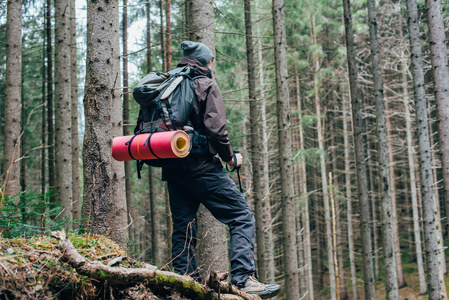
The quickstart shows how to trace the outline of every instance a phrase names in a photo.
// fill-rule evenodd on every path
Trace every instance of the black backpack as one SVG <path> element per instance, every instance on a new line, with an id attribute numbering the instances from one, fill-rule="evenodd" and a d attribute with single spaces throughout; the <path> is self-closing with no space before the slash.
<path id="1" fill-rule="evenodd" d="M 193 86 L 193 80 L 202 77 L 207 78 L 207 76 L 197 75 L 194 68 L 186 66 L 176 68 L 165 73 L 157 72 L 152 72 L 142 78 L 133 90 L 133 95 L 140 108 L 136 126 L 134 130 L 135 135 L 143 133 L 152 133 L 160 131 L 179 130 L 185 130 L 189 136 L 191 141 L 191 147 L 189 156 L 211 155 L 207 138 L 196 131 L 189 121 L 190 116 L 193 109 L 193 104 L 196 97 Z M 161 167 L 170 166 L 173 160 L 180 160 L 179 159 L 164 159 L 142 160 L 137 161 L 138 175 L 140 179 L 140 171 L 144 163 L 156 167 Z"/>

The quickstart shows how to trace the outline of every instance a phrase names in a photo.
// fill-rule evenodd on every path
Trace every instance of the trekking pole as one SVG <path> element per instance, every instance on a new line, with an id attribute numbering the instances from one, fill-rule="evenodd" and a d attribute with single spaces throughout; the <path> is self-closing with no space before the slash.
<path id="1" fill-rule="evenodd" d="M 239 185 L 240 190 L 242 194 L 244 193 L 243 190 L 241 178 L 240 169 L 242 167 L 238 167 L 236 168 L 238 177 Z"/>
<path id="2" fill-rule="evenodd" d="M 234 150 L 233 153 L 234 166 L 233 169 L 229 172 L 233 172 L 235 170 L 237 171 L 239 186 L 239 188 L 242 194 L 244 193 L 243 190 L 243 189 L 240 171 L 241 166 L 237 167 L 236 168 L 237 162 L 236 153 L 241 153 L 237 150 Z M 226 167 L 227 169 L 227 164 Z"/>

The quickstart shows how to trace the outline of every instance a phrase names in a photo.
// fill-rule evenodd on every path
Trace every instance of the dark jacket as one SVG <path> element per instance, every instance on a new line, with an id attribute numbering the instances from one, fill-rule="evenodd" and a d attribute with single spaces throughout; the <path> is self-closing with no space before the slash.
<path id="1" fill-rule="evenodd" d="M 190 66 L 195 68 L 197 76 L 208 76 L 198 78 L 194 80 L 194 88 L 196 96 L 192 113 L 191 112 L 190 120 L 194 126 L 194 128 L 206 136 L 213 147 L 224 162 L 229 162 L 232 158 L 232 149 L 230 144 L 226 127 L 226 114 L 222 95 L 218 86 L 212 78 L 209 69 L 193 57 L 185 56 L 180 61 L 177 67 Z M 210 155 L 203 157 L 188 157 L 174 161 L 170 166 L 162 168 L 162 180 L 168 180 L 186 177 L 196 177 L 214 169 L 222 169 L 222 164 L 216 156 Z"/>

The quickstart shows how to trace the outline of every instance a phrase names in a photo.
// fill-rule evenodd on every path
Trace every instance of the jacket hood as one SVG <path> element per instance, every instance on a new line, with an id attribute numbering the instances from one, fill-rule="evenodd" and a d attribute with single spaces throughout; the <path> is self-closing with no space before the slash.
<path id="1" fill-rule="evenodd" d="M 178 67 L 183 67 L 185 66 L 194 67 L 198 75 L 206 76 L 210 78 L 212 78 L 212 76 L 211 72 L 206 66 L 201 63 L 195 58 L 191 56 L 184 56 L 179 62 L 177 66 Z"/>

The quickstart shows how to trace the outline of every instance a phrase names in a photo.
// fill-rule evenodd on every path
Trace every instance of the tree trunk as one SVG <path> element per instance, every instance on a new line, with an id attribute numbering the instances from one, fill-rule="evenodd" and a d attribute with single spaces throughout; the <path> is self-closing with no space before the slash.
<path id="1" fill-rule="evenodd" d="M 263 188 L 264 216 L 265 223 L 264 224 L 265 246 L 266 246 L 265 250 L 266 254 L 265 256 L 267 268 L 267 283 L 275 283 L 274 241 L 273 240 L 271 209 L 270 196 L 269 173 L 268 139 L 267 126 L 266 103 L 266 98 L 264 88 L 264 72 L 262 46 L 261 39 L 257 39 L 259 70 L 259 77 L 260 95 L 258 101 L 260 101 L 260 118 L 261 142 L 262 144 L 261 151 L 262 169 L 261 184 Z M 257 36 L 260 36 L 260 22 L 256 23 Z M 256 7 L 258 3 L 258 0 L 256 0 Z"/>
<path id="2" fill-rule="evenodd" d="M 302 181 L 300 182 L 303 201 L 303 222 L 305 230 L 304 233 L 304 258 L 307 270 L 306 274 L 307 278 L 307 285 L 308 299 L 314 299 L 313 275 L 312 264 L 312 253 L 311 249 L 310 228 L 309 203 L 308 191 L 307 186 L 307 177 L 306 164 L 304 155 L 301 155 L 300 160 L 300 170 Z M 297 71 L 296 76 L 297 102 L 298 112 L 299 134 L 299 147 L 300 151 L 304 151 L 305 147 L 304 136 L 304 130 L 302 122 L 302 116 L 303 114 L 300 93 L 299 76 Z"/>
<path id="3" fill-rule="evenodd" d="M 201 239 L 198 248 L 198 253 L 199 265 L 204 265 L 208 269 L 221 271 L 229 269 L 229 257 L 227 243 L 227 231 L 224 225 L 215 219 L 210 212 L 201 205 L 198 214 L 198 238 Z M 214 18 L 213 5 L 212 0 L 205 1 L 195 0 L 190 1 L 190 9 L 189 16 L 191 32 L 191 40 L 195 42 L 200 42 L 208 46 L 215 56 Z M 214 77 L 215 74 L 215 59 L 211 70 Z"/>
<path id="4" fill-rule="evenodd" d="M 330 295 L 332 300 L 336 299 L 336 290 L 335 265 L 333 251 L 331 220 L 331 215 L 329 203 L 329 198 L 328 183 L 326 169 L 326 165 L 324 144 L 324 140 L 321 121 L 321 115 L 319 91 L 319 86 L 318 73 L 320 69 L 318 54 L 313 52 L 314 76 L 314 86 L 315 100 L 316 118 L 318 142 L 318 146 L 320 150 L 320 167 L 322 188 L 324 207 L 324 213 L 326 233 L 326 244 L 328 263 L 330 287 Z M 317 46 L 317 38 L 315 32 L 315 17 L 312 15 L 312 43 Z"/>
<path id="5" fill-rule="evenodd" d="M 130 127 L 129 112 L 129 99 L 128 88 L 129 84 L 128 79 L 128 35 L 127 31 L 128 27 L 128 13 L 127 0 L 123 0 L 122 28 L 122 44 L 123 52 L 122 56 L 123 72 L 123 135 L 126 136 L 130 134 L 129 125 Z M 136 242 L 135 237 L 135 224 L 131 224 L 133 217 L 135 212 L 133 208 L 132 197 L 131 170 L 130 161 L 124 161 L 125 183 L 125 189 L 126 201 L 128 213 L 128 224 L 130 224 L 128 228 L 128 234 L 132 242 Z"/>
<path id="6" fill-rule="evenodd" d="M 21 96 L 21 125 L 20 132 L 22 133 L 20 141 L 20 157 L 24 157 L 26 152 L 26 142 L 27 144 L 26 137 L 27 137 L 26 132 L 26 123 L 28 111 L 28 105 L 29 104 L 25 103 L 25 100 L 23 96 Z M 20 173 L 19 171 L 20 179 L 20 188 L 21 192 L 25 192 L 27 188 L 26 183 L 26 159 L 21 159 L 20 162 Z M 20 79 L 23 81 L 23 78 Z"/>
<path id="7" fill-rule="evenodd" d="M 366 165 L 362 132 L 363 128 L 362 107 L 362 94 L 360 88 L 358 88 L 358 73 L 356 63 L 353 38 L 352 17 L 349 0 L 343 0 L 345 28 L 345 35 L 350 86 L 350 91 L 352 106 L 352 114 L 355 151 L 355 155 L 357 170 L 358 193 L 360 210 L 360 226 L 362 239 L 363 259 L 364 277 L 365 295 L 365 299 L 375 299 L 374 279 L 372 257 L 372 245 L 370 223 L 369 203 L 367 190 L 368 186 L 366 175 Z"/>
<path id="8" fill-rule="evenodd" d="M 412 65 L 412 72 L 414 79 L 414 84 L 416 107 L 416 115 L 418 130 L 419 159 L 421 186 L 421 191 L 423 206 L 424 235 L 429 299 L 441 299 L 442 279 L 439 275 L 438 246 L 437 240 L 435 208 L 432 191 L 433 182 L 431 172 L 431 147 L 429 137 L 429 133 L 423 68 L 417 2 L 414 0 L 407 0 L 408 13 L 409 15 L 408 22 L 410 33 L 410 46 Z M 446 51 L 444 31 L 441 15 L 441 4 L 439 1 L 427 2 L 426 0 L 430 27 L 430 37 L 434 75 L 437 103 L 440 104 L 443 94 L 448 92 L 447 87 L 445 92 L 438 88 L 440 83 L 446 82 L 448 75 L 443 73 L 447 65 Z M 443 128 L 444 129 L 442 116 L 440 116 L 440 135 Z M 447 165 L 443 163 L 443 174 L 447 175 Z M 438 107 L 439 114 L 444 111 L 442 106 Z M 435 53 L 437 49 L 441 50 L 440 54 Z M 447 143 L 447 140 L 443 137 L 443 143 Z M 446 62 L 440 63 L 439 58 Z M 447 122 L 447 116 L 443 119 Z M 447 187 L 444 192 L 448 192 Z M 443 151 L 444 146 L 440 147 Z M 440 27 L 438 28 L 437 21 Z"/>
<path id="9" fill-rule="evenodd" d="M 49 146 L 48 151 L 49 184 L 49 189 L 55 189 L 55 163 L 54 132 L 54 126 L 53 121 L 54 117 L 53 104 L 53 72 L 52 41 L 52 37 L 51 6 L 52 0 L 47 0 L 46 9 L 46 32 L 47 46 L 46 50 L 47 56 L 47 122 L 47 126 L 48 138 L 47 145 Z M 53 196 L 52 201 L 53 203 L 54 198 Z"/>
<path id="10" fill-rule="evenodd" d="M 167 69 L 170 70 L 172 69 L 172 52 L 171 31 L 171 0 L 166 0 L 166 47 L 167 65 Z"/>
<path id="11" fill-rule="evenodd" d="M 146 55 L 147 62 L 146 60 L 147 68 L 147 73 L 151 72 L 152 68 L 151 49 L 151 5 L 150 1 L 147 1 L 146 4 L 146 44 L 147 48 Z"/>
<path id="12" fill-rule="evenodd" d="M 260 109 L 256 97 L 256 83 L 254 63 L 254 56 L 252 35 L 251 6 L 250 0 L 244 0 L 245 27 L 246 31 L 246 44 L 247 62 L 249 103 L 250 117 L 249 115 L 250 131 L 250 148 L 252 168 L 252 178 L 253 196 L 255 209 L 257 250 L 258 276 L 261 282 L 267 282 L 267 271 L 265 255 L 266 244 L 265 246 L 263 213 L 264 199 L 261 183 L 261 158 L 259 154 L 261 153 L 260 132 Z"/>
<path id="13" fill-rule="evenodd" d="M 85 224 L 86 229 L 90 229 L 97 233 L 112 237 L 115 241 L 125 248 L 128 235 L 126 227 L 127 217 L 123 164 L 112 159 L 111 141 L 113 137 L 122 135 L 122 117 L 120 96 L 119 55 L 119 17 L 117 0 L 103 0 L 94 2 L 89 1 L 87 7 L 88 11 L 86 79 L 84 103 L 85 108 L 86 122 L 83 150 L 84 180 L 84 199 L 82 211 L 83 218 L 88 218 Z M 104 49 L 102 52 L 97 49 Z"/>
<path id="14" fill-rule="evenodd" d="M 386 117 L 386 129 L 388 150 L 389 165 L 390 181 L 391 203 L 393 232 L 394 245 L 394 249 L 396 264 L 396 269 L 398 281 L 398 289 L 406 286 L 405 280 L 402 267 L 402 263 L 400 243 L 397 210 L 396 183 L 396 178 L 394 170 L 393 140 L 393 136 L 391 132 L 391 123 L 390 118 Z M 387 115 L 389 111 L 389 106 L 388 101 L 385 101 L 386 109 Z"/>
<path id="15" fill-rule="evenodd" d="M 159 0 L 160 10 L 160 31 L 161 47 L 162 63 L 162 67 L 163 71 L 166 71 L 167 69 L 167 56 L 166 58 L 167 51 L 165 41 L 164 21 L 164 15 L 163 0 Z"/>
<path id="16" fill-rule="evenodd" d="M 404 101 L 404 106 L 406 126 L 407 142 L 407 148 L 409 169 L 410 187 L 412 206 L 411 204 L 413 219 L 413 229 L 415 245 L 416 257 L 420 289 L 420 294 L 424 294 L 426 291 L 426 285 L 423 261 L 422 253 L 421 236 L 419 221 L 420 218 L 418 210 L 417 187 L 415 173 L 416 169 L 415 164 L 414 150 L 413 149 L 412 124 L 410 110 L 410 102 L 408 88 L 408 82 L 407 77 L 408 69 L 406 57 L 402 56 L 401 60 L 402 72 L 402 78 Z M 410 27 L 409 30 L 410 34 L 415 34 L 420 32 L 412 32 L 417 29 Z M 410 18 L 415 17 L 411 13 Z M 415 11 L 414 13 L 416 18 L 417 11 Z M 413 26 L 413 23 L 409 25 Z M 404 49 L 406 48 L 404 44 Z"/>
<path id="17" fill-rule="evenodd" d="M 349 257 L 350 263 L 351 277 L 352 289 L 353 293 L 352 298 L 355 300 L 359 299 L 357 284 L 356 272 L 355 259 L 354 244 L 353 227 L 352 201 L 351 180 L 351 170 L 350 172 L 351 165 L 350 152 L 349 129 L 347 128 L 351 125 L 350 123 L 348 127 L 349 120 L 351 114 L 349 104 L 349 97 L 348 101 L 346 97 L 343 100 L 343 119 L 344 141 L 344 150 L 345 172 L 345 188 L 347 203 L 347 220 L 348 242 Z"/>
<path id="18" fill-rule="evenodd" d="M 427 17 L 429 21 L 429 39 L 434 85 L 437 110 L 439 144 L 443 178 L 444 190 L 446 202 L 446 206 L 449 207 L 449 142 L 448 138 L 449 132 L 449 73 L 446 42 L 445 31 L 442 9 L 442 1 L 430 1 L 426 0 Z M 446 218 L 449 218 L 449 210 L 446 210 Z"/>
<path id="19" fill-rule="evenodd" d="M 70 28 L 71 46 L 70 48 L 71 56 L 70 60 L 71 64 L 71 116 L 72 148 L 72 178 L 73 182 L 72 187 L 73 215 L 73 219 L 78 220 L 81 216 L 80 186 L 79 171 L 79 142 L 78 119 L 78 100 L 77 59 L 77 48 L 76 39 L 77 35 L 76 20 L 76 4 L 75 0 L 70 0 L 71 9 L 70 12 Z"/>
<path id="20" fill-rule="evenodd" d="M 6 195 L 12 196 L 20 192 L 20 187 L 19 182 L 20 176 L 19 163 L 16 162 L 20 155 L 20 137 L 21 115 L 20 109 L 21 105 L 22 67 L 22 0 L 13 0 L 6 3 L 7 8 L 6 55 L 5 102 L 5 116 L 4 139 L 4 170 L 6 170 L 4 181 L 6 188 Z"/>
<path id="21" fill-rule="evenodd" d="M 374 166 L 368 165 L 369 182 L 371 203 L 372 217 L 373 238 L 374 270 L 375 279 L 376 281 L 380 280 L 379 264 L 378 245 L 378 227 L 376 195 L 375 189 L 374 178 L 374 174 L 373 170 Z M 368 157 L 370 157 L 372 152 L 370 147 L 370 143 L 366 144 L 367 149 Z"/>
<path id="22" fill-rule="evenodd" d="M 384 252 L 385 278 L 385 286 L 387 299 L 398 299 L 398 279 L 396 271 L 396 265 L 393 228 L 392 219 L 392 207 L 389 165 L 387 136 L 386 132 L 385 101 L 383 93 L 383 82 L 381 72 L 380 49 L 380 45 L 377 33 L 377 15 L 374 0 L 368 0 L 368 14 L 370 33 L 371 49 L 372 69 L 374 80 L 374 88 L 376 107 L 376 118 L 379 160 L 381 182 L 379 183 L 382 188 L 382 237 Z"/>
<path id="23" fill-rule="evenodd" d="M 58 194 L 56 198 L 60 205 L 64 208 L 60 216 L 69 220 L 73 218 L 72 209 L 72 144 L 71 121 L 71 66 L 70 59 L 71 55 L 70 50 L 70 7 L 69 2 L 61 0 L 55 0 L 55 102 L 56 106 L 55 115 L 55 150 L 56 178 L 55 187 Z M 66 228 L 71 229 L 73 224 L 70 222 L 66 224 Z"/>
<path id="24" fill-rule="evenodd" d="M 160 265 L 162 262 L 159 249 L 160 248 L 159 229 L 159 223 L 160 223 L 158 211 L 157 206 L 156 196 L 154 192 L 153 176 L 153 172 L 152 167 L 149 167 L 149 177 L 148 175 L 149 183 L 149 194 L 150 204 L 151 236 L 151 251 L 153 260 L 155 265 Z"/>
<path id="25" fill-rule="evenodd" d="M 42 103 L 45 103 L 46 99 L 46 66 L 45 59 L 46 55 L 45 48 L 46 47 L 45 40 L 46 42 L 45 35 L 45 29 L 43 32 L 43 41 L 42 72 Z M 46 149 L 44 146 L 41 150 L 41 193 L 45 193 L 46 191 Z M 41 140 L 41 144 L 44 145 L 46 144 L 46 108 L 45 104 L 42 108 L 42 115 Z M 45 213 L 45 208 L 41 212 Z M 45 15 L 45 9 L 44 12 Z"/>
<path id="26" fill-rule="evenodd" d="M 284 0 L 273 0 L 272 12 L 273 14 L 274 38 L 275 62 L 276 83 L 277 105 L 277 117 L 279 140 L 279 157 L 281 185 L 282 211 L 282 226 L 284 253 L 284 266 L 286 293 L 288 299 L 300 299 L 299 288 L 298 267 L 296 251 L 295 219 L 293 207 L 294 207 L 294 196 L 292 171 L 292 140 L 290 110 L 290 102 L 288 78 L 286 38 Z"/>

